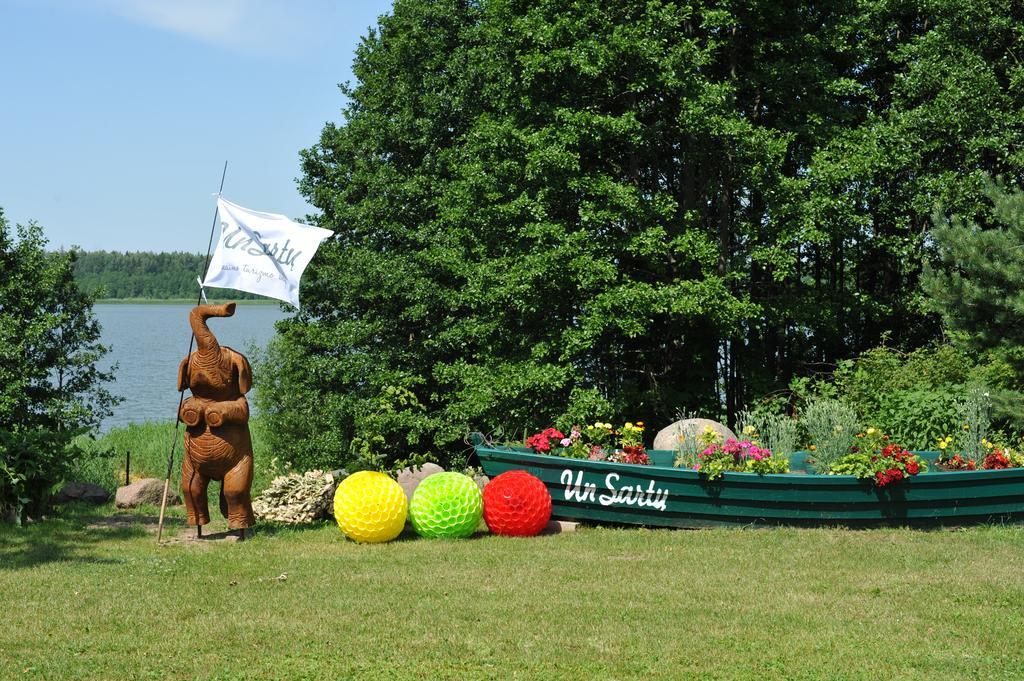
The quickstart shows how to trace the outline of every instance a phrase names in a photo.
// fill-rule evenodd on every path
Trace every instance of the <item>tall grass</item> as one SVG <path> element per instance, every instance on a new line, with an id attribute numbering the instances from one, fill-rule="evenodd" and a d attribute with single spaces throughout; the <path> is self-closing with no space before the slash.
<path id="1" fill-rule="evenodd" d="M 75 443 L 84 450 L 85 456 L 74 466 L 74 480 L 94 483 L 112 491 L 125 483 L 126 456 L 130 454 L 130 478 L 134 480 L 149 477 L 162 478 L 166 475 L 168 458 L 173 441 L 175 454 L 171 476 L 172 482 L 180 482 L 184 427 L 179 428 L 176 436 L 174 421 L 150 421 L 113 429 L 97 437 L 80 437 Z M 264 489 L 278 472 L 269 452 L 264 451 L 263 444 L 265 440 L 258 418 L 249 423 L 253 441 L 255 470 L 253 486 L 254 495 Z"/>

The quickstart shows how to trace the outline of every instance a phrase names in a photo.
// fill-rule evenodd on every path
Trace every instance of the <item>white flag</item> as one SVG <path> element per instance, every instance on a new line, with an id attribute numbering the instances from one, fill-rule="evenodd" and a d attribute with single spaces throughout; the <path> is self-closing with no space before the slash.
<path id="1" fill-rule="evenodd" d="M 299 284 L 301 276 L 322 241 L 332 235 L 331 231 L 294 222 L 283 215 L 252 211 L 218 197 L 218 210 L 221 232 L 217 247 L 202 285 L 208 287 L 231 288 L 285 301 L 299 308 Z"/>

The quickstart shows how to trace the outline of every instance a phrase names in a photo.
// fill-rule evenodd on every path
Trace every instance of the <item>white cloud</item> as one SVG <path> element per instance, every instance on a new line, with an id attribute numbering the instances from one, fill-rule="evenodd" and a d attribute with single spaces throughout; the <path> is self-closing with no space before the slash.
<path id="1" fill-rule="evenodd" d="M 185 35 L 193 39 L 212 44 L 234 51 L 252 54 L 287 55 L 305 51 L 320 42 L 325 16 L 331 3 L 311 2 L 285 2 L 274 0 L 79 0 L 78 5 L 90 10 L 106 12 L 141 25 L 156 29 Z"/>

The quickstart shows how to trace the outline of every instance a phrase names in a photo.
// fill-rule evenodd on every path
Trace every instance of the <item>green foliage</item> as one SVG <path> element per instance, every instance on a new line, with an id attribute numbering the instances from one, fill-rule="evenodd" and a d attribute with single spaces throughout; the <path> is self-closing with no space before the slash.
<path id="1" fill-rule="evenodd" d="M 819 398 L 809 403 L 802 413 L 801 420 L 808 434 L 810 442 L 814 448 L 813 461 L 815 468 L 822 473 L 828 471 L 839 458 L 849 453 L 859 428 L 859 421 L 854 409 L 841 401 L 824 398 Z"/>
<path id="2" fill-rule="evenodd" d="M 851 475 L 858 478 L 865 479 L 873 478 L 877 467 L 871 459 L 872 455 L 867 452 L 859 452 L 855 453 L 848 453 L 838 458 L 828 467 L 827 472 L 836 475 Z"/>
<path id="3" fill-rule="evenodd" d="M 1024 156 L 1015 153 L 1024 123 L 1024 76 L 1016 58 L 1020 9 L 1001 0 L 890 3 L 666 2 L 398 0 L 358 49 L 342 123 L 326 124 L 317 143 L 303 152 L 302 192 L 320 212 L 318 223 L 335 231 L 308 270 L 302 313 L 281 329 L 283 339 L 263 371 L 279 389 L 282 449 L 345 461 L 358 427 L 386 388 L 411 390 L 422 408 L 406 415 L 411 427 L 387 452 L 451 451 L 470 428 L 522 432 L 534 424 L 630 417 L 657 424 L 684 407 L 731 421 L 748 398 L 783 387 L 808 363 L 836 362 L 879 344 L 887 331 L 898 348 L 914 347 L 940 333 L 922 308 L 918 279 L 921 256 L 931 252 L 927 216 L 935 200 L 975 217 L 990 212 L 981 199 L 983 173 L 1024 170 Z"/>
<path id="4" fill-rule="evenodd" d="M 801 438 L 798 420 L 787 415 L 765 410 L 741 411 L 736 422 L 741 438 L 748 439 L 768 449 L 775 454 L 790 454 L 798 450 Z"/>
<path id="5" fill-rule="evenodd" d="M 74 253 L 46 253 L 46 243 L 39 225 L 18 226 L 13 234 L 0 210 L 0 454 L 0 516 L 12 516 L 17 520 L 42 512 L 54 484 L 62 480 L 82 451 L 71 443 L 75 436 L 96 427 L 116 400 L 103 386 L 114 377 L 96 366 L 108 350 L 99 343 L 100 330 L 92 312 L 93 297 L 80 290 L 73 279 Z"/>
<path id="6" fill-rule="evenodd" d="M 965 351 L 976 356 L 988 355 L 994 365 L 1006 367 L 1009 374 L 1009 386 L 993 382 L 993 395 L 1001 412 L 1011 417 L 1019 428 L 1024 422 L 1024 355 L 1024 308 L 1020 303 L 1024 288 L 1024 266 L 1019 255 L 1024 247 L 1024 191 L 1008 189 L 1004 184 L 989 182 L 984 185 L 986 195 L 993 205 L 993 216 L 987 220 L 953 211 L 953 218 L 937 210 L 934 215 L 934 237 L 938 247 L 938 266 L 927 268 L 922 284 L 928 298 L 929 307 L 939 313 L 954 343 Z"/>
<path id="7" fill-rule="evenodd" d="M 196 298 L 198 291 L 196 277 L 202 275 L 205 264 L 205 256 L 201 254 L 181 252 L 160 252 L 75 251 L 74 278 L 82 290 L 100 297 L 112 299 L 164 299 L 187 300 Z M 233 299 L 263 299 L 255 294 L 227 289 L 211 289 L 207 295 Z"/>
<path id="8" fill-rule="evenodd" d="M 980 464 L 988 453 L 986 444 L 991 424 L 991 414 L 992 402 L 989 391 L 985 388 L 980 386 L 973 386 L 956 404 L 956 408 L 954 412 L 958 418 L 960 427 L 955 429 L 956 436 L 953 440 L 956 444 L 956 451 L 964 453 L 968 458 L 973 459 Z"/>
<path id="9" fill-rule="evenodd" d="M 888 346 L 873 348 L 853 359 L 840 361 L 834 373 L 817 379 L 803 379 L 793 382 L 798 402 L 805 402 L 821 395 L 837 399 L 853 407 L 863 427 L 873 427 L 889 434 L 893 440 L 913 450 L 931 450 L 939 438 L 960 430 L 964 422 L 958 414 L 959 406 L 974 385 L 997 381 L 1007 384 L 993 362 L 978 364 L 963 350 L 948 344 L 926 346 L 907 353 Z"/>
<path id="10" fill-rule="evenodd" d="M 890 434 L 893 440 L 913 450 L 932 450 L 938 438 L 954 430 L 957 422 L 957 399 L 963 386 L 943 386 L 935 389 L 892 391 L 884 395 L 873 418 L 865 418 L 864 422 Z"/>
<path id="11" fill-rule="evenodd" d="M 840 457 L 833 462 L 826 472 L 835 475 L 851 475 L 863 479 L 871 480 L 876 486 L 881 487 L 896 483 L 923 472 L 927 471 L 927 462 L 920 457 L 911 453 L 898 445 L 890 444 L 888 438 L 878 431 L 873 443 L 866 440 L 859 440 L 857 450 Z"/>
<path id="12" fill-rule="evenodd" d="M 771 456 L 758 460 L 749 459 L 746 463 L 746 472 L 756 473 L 760 475 L 788 473 L 790 470 L 789 459 L 785 454 L 773 452 Z"/>

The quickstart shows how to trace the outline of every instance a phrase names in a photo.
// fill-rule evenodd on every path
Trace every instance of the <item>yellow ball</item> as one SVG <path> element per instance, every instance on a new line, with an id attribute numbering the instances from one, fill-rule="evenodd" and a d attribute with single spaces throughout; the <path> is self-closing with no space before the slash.
<path id="1" fill-rule="evenodd" d="M 403 530 L 407 516 L 408 502 L 402 487 L 390 477 L 382 473 L 370 471 L 362 471 L 350 475 L 338 485 L 334 498 L 334 514 L 341 531 L 352 540 L 362 543 L 386 542 L 398 536 Z"/>

